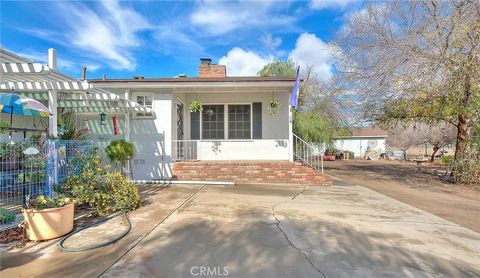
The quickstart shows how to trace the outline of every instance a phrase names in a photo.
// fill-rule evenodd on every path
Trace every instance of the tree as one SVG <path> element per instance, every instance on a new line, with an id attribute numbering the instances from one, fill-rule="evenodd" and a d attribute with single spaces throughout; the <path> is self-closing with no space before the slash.
<path id="1" fill-rule="evenodd" d="M 334 91 L 327 89 L 326 84 L 321 82 L 319 78 L 315 75 L 312 66 L 308 66 L 300 72 L 300 76 L 303 81 L 299 93 L 299 109 L 293 111 L 293 131 L 303 139 L 308 142 L 325 143 L 331 143 L 336 136 L 348 135 L 346 129 L 341 127 L 335 108 L 334 97 Z M 290 59 L 283 61 L 276 59 L 263 67 L 258 73 L 261 76 L 271 76 L 296 78 L 296 70 L 295 63 Z"/>
<path id="2" fill-rule="evenodd" d="M 283 61 L 278 59 L 274 59 L 272 62 L 264 66 L 257 74 L 260 76 L 266 77 L 270 76 L 283 77 L 295 78 L 296 76 L 296 69 L 295 64 L 293 60 L 289 59 Z"/>
<path id="3" fill-rule="evenodd" d="M 399 148 L 406 151 L 410 148 L 422 144 L 423 140 L 418 136 L 418 132 L 412 127 L 397 126 L 399 127 L 392 128 L 388 132 L 388 136 L 386 140 L 386 144 L 390 147 Z"/>
<path id="4" fill-rule="evenodd" d="M 455 130 L 451 125 L 445 124 L 432 125 L 422 124 L 418 124 L 405 127 L 401 126 L 394 128 L 389 132 L 389 136 L 386 143 L 394 147 L 399 147 L 405 150 L 411 147 L 418 146 L 427 143 L 432 146 L 432 152 L 430 156 L 430 162 L 433 162 L 437 152 L 442 148 L 453 143 L 456 135 Z"/>
<path id="5" fill-rule="evenodd" d="M 463 160 L 468 150 L 468 143 L 474 124 L 480 120 L 480 2 L 476 0 L 426 1 L 395 1 L 384 3 L 368 3 L 364 9 L 351 17 L 339 35 L 337 44 L 340 62 L 338 68 L 340 73 L 359 94 L 366 119 L 388 126 L 395 126 L 398 122 L 409 123 L 418 122 L 435 125 L 439 123 L 446 123 L 453 126 L 456 130 L 455 160 Z"/>

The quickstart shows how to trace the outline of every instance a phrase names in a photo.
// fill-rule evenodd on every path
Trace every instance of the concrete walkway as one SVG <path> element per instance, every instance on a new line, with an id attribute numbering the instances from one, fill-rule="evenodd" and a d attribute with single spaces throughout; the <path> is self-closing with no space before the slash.
<path id="1" fill-rule="evenodd" d="M 480 277 L 480 234 L 360 186 L 352 185 L 343 181 L 335 181 L 336 185 L 330 187 L 276 186 L 265 185 L 224 187 L 175 186 L 161 191 L 149 200 L 148 205 L 132 213 L 134 228 L 127 238 L 112 246 L 92 251 L 79 253 L 63 253 L 50 243 L 37 244 L 28 248 L 2 254 L 2 277 L 32 276 L 61 277 L 72 275 L 79 277 L 195 277 L 219 276 L 228 277 L 370 277 L 374 276 L 417 277 L 443 276 L 448 277 Z"/>

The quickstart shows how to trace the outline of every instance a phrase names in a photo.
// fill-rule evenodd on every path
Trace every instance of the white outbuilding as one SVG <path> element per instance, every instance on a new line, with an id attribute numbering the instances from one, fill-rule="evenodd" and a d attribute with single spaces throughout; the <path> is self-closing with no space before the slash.
<path id="1" fill-rule="evenodd" d="M 377 127 L 371 126 L 370 127 L 366 127 L 350 128 L 351 135 L 349 136 L 337 138 L 334 142 L 335 149 L 353 152 L 356 158 L 360 158 L 364 156 L 365 152 L 368 150 L 374 150 L 375 152 L 380 154 L 385 152 L 386 147 L 385 143 L 388 136 L 386 131 Z"/>

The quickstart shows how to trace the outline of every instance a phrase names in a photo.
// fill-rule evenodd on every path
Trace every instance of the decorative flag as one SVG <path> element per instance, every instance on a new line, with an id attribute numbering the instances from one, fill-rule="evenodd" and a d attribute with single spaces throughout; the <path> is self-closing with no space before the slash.
<path id="1" fill-rule="evenodd" d="M 300 66 L 298 66 L 297 69 L 296 76 L 296 80 L 294 86 L 292 90 L 292 93 L 290 97 L 289 104 L 290 105 L 294 107 L 296 110 L 298 107 L 298 100 L 300 85 L 299 72 Z"/>

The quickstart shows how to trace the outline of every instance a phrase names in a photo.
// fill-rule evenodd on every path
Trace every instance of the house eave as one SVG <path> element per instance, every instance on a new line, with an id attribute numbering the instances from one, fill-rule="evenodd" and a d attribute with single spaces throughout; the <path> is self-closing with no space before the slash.
<path id="1" fill-rule="evenodd" d="M 102 88 L 119 88 L 142 89 L 146 88 L 153 89 L 166 89 L 179 92 L 188 92 L 192 91 L 196 92 L 231 91 L 239 92 L 244 91 L 260 91 L 270 92 L 273 90 L 282 90 L 289 91 L 293 87 L 295 80 L 290 78 L 248 77 L 229 77 L 225 78 L 159 78 L 137 79 L 110 79 L 106 80 L 94 79 L 88 80 L 93 84 Z"/>

